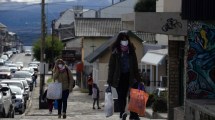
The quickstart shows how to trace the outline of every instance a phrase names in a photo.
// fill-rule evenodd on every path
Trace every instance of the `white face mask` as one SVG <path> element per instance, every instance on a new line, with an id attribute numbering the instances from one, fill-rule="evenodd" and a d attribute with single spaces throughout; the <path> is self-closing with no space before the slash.
<path id="1" fill-rule="evenodd" d="M 61 68 L 63 67 L 63 64 L 58 64 L 58 67 Z"/>
<path id="2" fill-rule="evenodd" d="M 128 45 L 128 40 L 123 40 L 122 42 L 121 40 L 121 45 L 126 46 Z"/>

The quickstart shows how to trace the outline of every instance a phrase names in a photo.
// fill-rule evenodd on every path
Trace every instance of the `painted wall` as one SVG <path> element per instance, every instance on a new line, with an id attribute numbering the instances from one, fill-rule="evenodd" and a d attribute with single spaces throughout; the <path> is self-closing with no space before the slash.
<path id="1" fill-rule="evenodd" d="M 197 99 L 209 98 L 214 99 L 215 97 L 215 25 L 202 22 L 190 22 L 188 25 L 188 38 L 189 44 L 187 62 L 187 83 L 186 90 L 187 98 L 199 98 Z"/>

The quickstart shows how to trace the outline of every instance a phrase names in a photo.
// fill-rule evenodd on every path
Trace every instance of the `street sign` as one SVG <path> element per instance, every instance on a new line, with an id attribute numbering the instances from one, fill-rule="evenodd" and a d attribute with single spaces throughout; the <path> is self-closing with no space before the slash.
<path id="1" fill-rule="evenodd" d="M 47 63 L 41 62 L 39 65 L 39 70 L 40 74 L 48 74 L 48 64 Z"/>

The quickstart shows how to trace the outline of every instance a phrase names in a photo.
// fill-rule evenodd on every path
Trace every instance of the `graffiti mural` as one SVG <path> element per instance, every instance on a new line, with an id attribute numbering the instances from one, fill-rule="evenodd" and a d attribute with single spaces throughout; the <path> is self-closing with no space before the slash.
<path id="1" fill-rule="evenodd" d="M 188 25 L 188 36 L 189 46 L 187 60 L 187 73 L 188 77 L 186 89 L 187 98 L 207 99 L 211 99 L 215 98 L 215 25 L 208 24 L 201 22 L 190 22 Z"/>

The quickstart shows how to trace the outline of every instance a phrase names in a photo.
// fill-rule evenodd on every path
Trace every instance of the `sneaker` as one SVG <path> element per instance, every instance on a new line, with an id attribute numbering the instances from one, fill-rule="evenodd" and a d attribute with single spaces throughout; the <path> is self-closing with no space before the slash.
<path id="1" fill-rule="evenodd" d="M 63 113 L 63 119 L 66 119 L 66 113 Z"/>
<path id="2" fill-rule="evenodd" d="M 61 118 L 61 115 L 58 115 L 58 118 Z"/>
<path id="3" fill-rule="evenodd" d="M 122 120 L 126 120 L 127 114 L 125 111 L 122 115 Z"/>
<path id="4" fill-rule="evenodd" d="M 101 109 L 99 106 L 98 109 Z"/>

